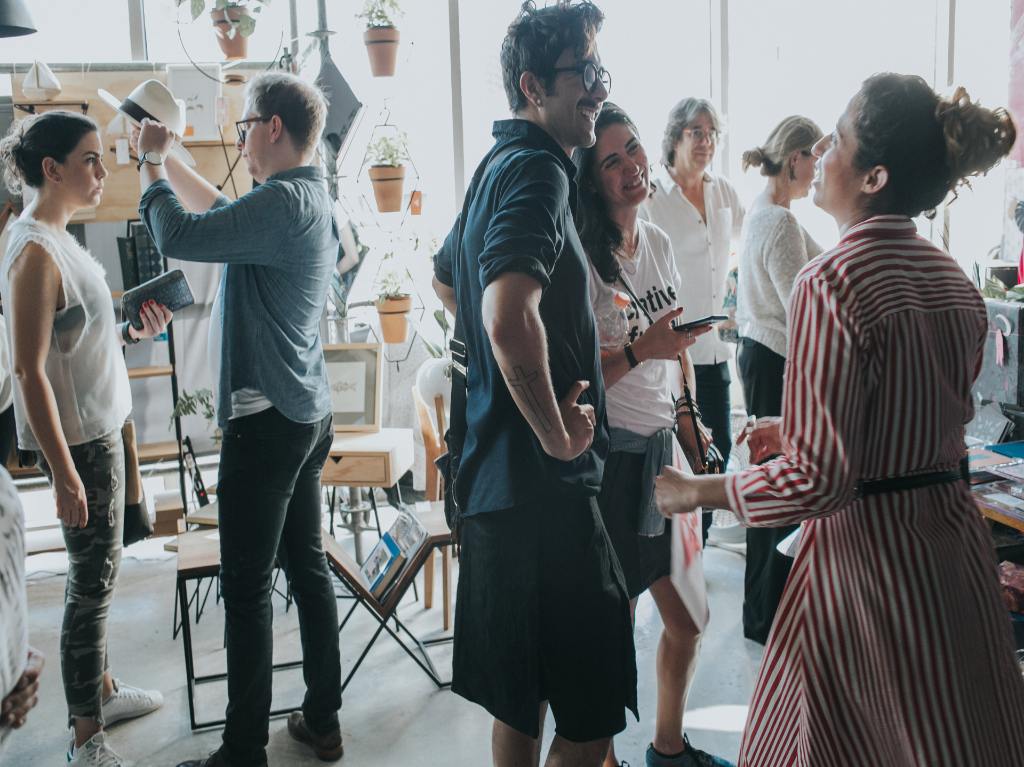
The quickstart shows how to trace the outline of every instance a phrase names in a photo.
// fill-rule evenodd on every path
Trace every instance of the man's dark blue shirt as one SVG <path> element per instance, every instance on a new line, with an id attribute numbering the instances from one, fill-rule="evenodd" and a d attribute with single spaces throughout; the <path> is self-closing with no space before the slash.
<path id="1" fill-rule="evenodd" d="M 493 132 L 496 143 L 484 161 L 489 163 L 466 209 L 461 249 L 455 246 L 460 226 L 457 221 L 434 261 L 437 280 L 454 288 L 468 352 L 467 431 L 457 480 L 459 501 L 465 515 L 502 510 L 558 495 L 593 496 L 599 492 L 608 445 L 604 389 L 599 349 L 589 297 L 587 258 L 577 234 L 573 216 L 576 203 L 575 165 L 548 132 L 528 121 L 515 119 L 495 122 Z M 548 456 L 513 400 L 496 361 L 482 321 L 481 302 L 486 286 L 506 271 L 530 274 L 543 288 L 539 311 L 547 334 L 549 365 L 556 398 L 560 400 L 577 379 L 591 382 L 578 401 L 594 406 L 597 423 L 592 447 L 572 461 L 564 462 Z"/>

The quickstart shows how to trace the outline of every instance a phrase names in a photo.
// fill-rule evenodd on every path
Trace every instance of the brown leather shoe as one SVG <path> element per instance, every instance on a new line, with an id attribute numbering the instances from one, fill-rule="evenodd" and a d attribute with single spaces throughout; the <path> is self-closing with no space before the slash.
<path id="1" fill-rule="evenodd" d="M 294 711 L 289 716 L 287 722 L 287 728 L 290 735 L 296 740 L 311 746 L 318 758 L 323 761 L 335 761 L 341 758 L 344 752 L 341 733 L 339 729 L 322 736 L 313 733 L 307 726 L 301 711 Z"/>

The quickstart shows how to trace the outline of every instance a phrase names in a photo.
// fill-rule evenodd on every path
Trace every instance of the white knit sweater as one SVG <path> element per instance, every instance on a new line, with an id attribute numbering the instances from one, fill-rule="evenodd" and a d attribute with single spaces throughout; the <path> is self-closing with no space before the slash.
<path id="1" fill-rule="evenodd" d="M 739 335 L 762 344 L 785 358 L 787 351 L 787 311 L 791 292 L 797 274 L 810 259 L 820 254 L 822 249 L 799 224 L 790 210 L 775 204 L 763 204 L 760 197 L 748 213 L 744 222 L 739 255 L 738 282 L 736 315 Z"/>

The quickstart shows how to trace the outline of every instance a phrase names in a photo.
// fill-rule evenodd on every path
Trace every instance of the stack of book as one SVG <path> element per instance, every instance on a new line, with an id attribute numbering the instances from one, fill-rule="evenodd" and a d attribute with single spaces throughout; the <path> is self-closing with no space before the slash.
<path id="1" fill-rule="evenodd" d="M 417 518 L 411 513 L 403 510 L 399 512 L 397 519 L 374 547 L 360 569 L 361 578 L 366 588 L 378 601 L 382 601 L 408 563 L 422 545 L 427 536 L 427 531 Z"/>
<path id="2" fill-rule="evenodd" d="M 129 236 L 117 238 L 122 273 L 123 289 L 127 291 L 163 273 L 163 259 L 149 235 L 145 225 L 140 222 L 134 222 L 129 225 Z"/>

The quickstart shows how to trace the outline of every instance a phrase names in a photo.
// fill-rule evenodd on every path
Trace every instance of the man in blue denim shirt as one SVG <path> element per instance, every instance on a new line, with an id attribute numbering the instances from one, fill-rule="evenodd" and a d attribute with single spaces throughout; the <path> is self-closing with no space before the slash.
<path id="1" fill-rule="evenodd" d="M 343 755 L 338 713 L 341 703 L 336 600 L 321 541 L 320 475 L 333 438 L 330 399 L 318 327 L 339 245 L 329 194 L 320 169 L 311 165 L 324 123 L 325 107 L 320 91 L 289 74 L 265 74 L 251 82 L 237 144 L 258 187 L 233 203 L 168 152 L 173 136 L 165 126 L 145 120 L 138 141 L 142 195 L 139 212 L 163 256 L 225 264 L 212 319 L 211 348 L 220 346 L 217 411 L 223 433 L 218 484 L 222 592 L 225 600 L 228 691 L 226 721 L 221 748 L 206 759 L 183 762 L 181 767 L 201 767 L 265 765 L 271 700 L 272 638 L 271 576 L 276 556 L 284 566 L 299 613 L 306 694 L 302 711 L 292 713 L 287 726 L 293 737 L 312 746 L 320 759 L 335 760 Z"/>

